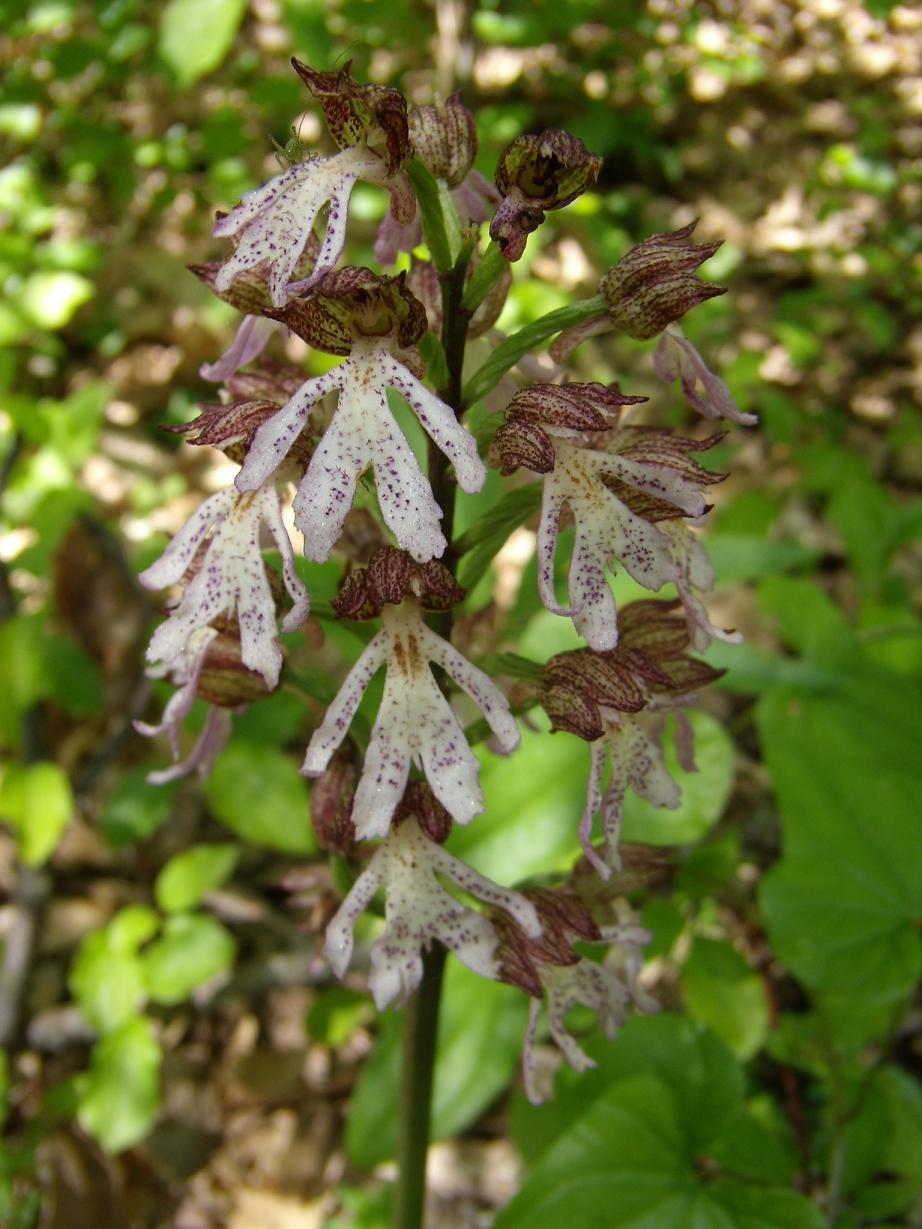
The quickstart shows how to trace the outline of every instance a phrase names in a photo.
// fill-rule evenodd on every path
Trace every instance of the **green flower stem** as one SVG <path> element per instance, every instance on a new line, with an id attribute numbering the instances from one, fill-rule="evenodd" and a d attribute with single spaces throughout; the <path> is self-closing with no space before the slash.
<path id="1" fill-rule="evenodd" d="M 398 1168 L 392 1224 L 395 1229 L 422 1229 L 426 1188 L 426 1168 L 430 1129 L 432 1092 L 443 969 L 446 953 L 437 943 L 423 956 L 423 975 L 419 988 L 404 1010 L 397 1157 Z M 452 269 L 442 276 L 443 304 L 442 345 L 448 370 L 445 383 L 438 395 L 460 415 L 462 372 L 469 317 L 461 308 L 471 244 L 464 244 Z M 452 547 L 456 484 L 444 454 L 430 441 L 428 452 L 428 472 L 433 494 L 443 513 L 442 528 L 449 544 L 441 562 L 453 572 L 456 559 Z M 449 639 L 453 614 L 448 612 L 431 618 L 434 630 Z"/>
<path id="2" fill-rule="evenodd" d="M 505 373 L 533 348 L 557 333 L 604 313 L 606 309 L 601 295 L 549 313 L 521 329 L 498 347 L 484 365 L 472 377 L 463 388 L 463 406 L 468 405 L 482 397 L 496 385 Z"/>
<path id="3" fill-rule="evenodd" d="M 483 255 L 477 268 L 467 285 L 462 300 L 462 309 L 470 315 L 473 314 L 510 264 L 501 254 L 499 246 L 492 240 Z"/>
<path id="4" fill-rule="evenodd" d="M 393 1221 L 394 1229 L 422 1229 L 426 1188 L 426 1167 L 430 1128 L 432 1091 L 442 979 L 446 951 L 440 945 L 436 945 L 423 956 L 423 975 L 419 989 L 404 1009 L 401 1078 L 398 1135 L 398 1175 L 395 1194 Z"/>

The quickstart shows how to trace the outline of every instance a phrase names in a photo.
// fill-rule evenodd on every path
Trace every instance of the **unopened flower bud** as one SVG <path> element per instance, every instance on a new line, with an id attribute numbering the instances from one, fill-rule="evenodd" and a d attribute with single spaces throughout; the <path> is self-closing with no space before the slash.
<path id="1" fill-rule="evenodd" d="M 647 340 L 657 335 L 695 306 L 711 298 L 726 293 L 726 288 L 701 282 L 694 276 L 695 270 L 718 250 L 720 242 L 696 244 L 690 240 L 696 225 L 695 221 L 675 231 L 651 236 L 632 248 L 602 278 L 599 288 L 611 320 L 617 329 L 638 340 Z"/>
<path id="2" fill-rule="evenodd" d="M 507 421 L 495 434 L 490 455 L 499 463 L 502 474 L 508 474 L 521 466 L 538 473 L 549 473 L 554 469 L 555 457 L 552 436 L 572 437 L 607 430 L 617 425 L 622 407 L 643 402 L 647 398 L 623 395 L 618 390 L 596 383 L 577 383 L 560 385 L 542 383 L 526 387 L 514 395 L 506 410 Z"/>
<path id="3" fill-rule="evenodd" d="M 292 65 L 322 109 L 332 138 L 341 149 L 363 142 L 371 149 L 386 159 L 388 175 L 397 171 L 411 154 L 406 100 L 396 89 L 372 84 L 360 84 L 350 75 L 351 61 L 337 72 L 323 72 L 315 70 L 292 57 Z"/>
<path id="4" fill-rule="evenodd" d="M 572 948 L 573 940 L 580 939 L 589 942 L 599 942 L 602 934 L 585 903 L 573 892 L 565 888 L 553 889 L 527 889 L 523 894 L 534 907 L 541 924 L 541 935 L 537 938 L 527 936 L 511 917 L 496 910 L 491 918 L 499 937 L 496 954 L 500 980 L 517 986 L 534 997 L 541 998 L 544 993 L 542 966 L 568 967 L 578 964 L 582 957 Z"/>
<path id="5" fill-rule="evenodd" d="M 407 597 L 417 598 L 424 610 L 443 611 L 450 609 L 463 599 L 465 592 L 456 582 L 447 568 L 436 560 L 418 563 L 406 552 L 392 546 L 384 546 L 376 550 L 367 566 L 354 571 L 345 577 L 337 597 L 331 604 L 339 617 L 362 621 L 378 617 L 385 604 L 399 605 Z"/>
<path id="6" fill-rule="evenodd" d="M 521 466 L 535 473 L 544 474 L 551 472 L 554 468 L 555 456 L 553 445 L 548 435 L 537 423 L 524 419 L 512 418 L 498 429 L 493 439 L 488 457 L 491 463 L 498 465 L 501 474 L 507 476 Z"/>
<path id="7" fill-rule="evenodd" d="M 540 226 L 546 212 L 564 207 L 585 191 L 597 179 L 602 159 L 588 152 L 581 140 L 562 130 L 550 129 L 539 135 L 525 135 L 512 142 L 503 153 L 496 170 L 495 183 L 504 198 L 491 222 L 490 235 L 498 244 L 503 255 L 510 261 L 518 260 L 524 252 L 527 236 Z"/>
<path id="8" fill-rule="evenodd" d="M 407 784 L 403 797 L 396 810 L 393 822 L 396 824 L 408 818 L 416 818 L 421 829 L 430 840 L 438 844 L 443 844 L 451 833 L 452 817 L 448 810 L 436 797 L 429 783 L 423 780 L 414 780 Z"/>
<path id="9" fill-rule="evenodd" d="M 473 114 L 462 104 L 460 91 L 450 96 L 443 107 L 429 105 L 414 107 L 409 111 L 409 134 L 417 155 L 433 175 L 446 181 L 449 187 L 456 187 L 465 178 L 472 166 L 477 150 L 477 136 Z"/>
<path id="10" fill-rule="evenodd" d="M 265 698 L 270 692 L 262 675 L 244 665 L 241 656 L 241 643 L 236 621 L 224 621 L 226 625 L 209 644 L 199 676 L 196 695 L 208 702 L 222 708 L 235 708 Z"/>
<path id="11" fill-rule="evenodd" d="M 355 853 L 356 841 L 355 827 L 352 821 L 352 808 L 358 776 L 358 770 L 350 744 L 343 744 L 334 754 L 328 766 L 312 784 L 310 802 L 312 821 L 319 845 L 324 851 L 348 857 Z"/>

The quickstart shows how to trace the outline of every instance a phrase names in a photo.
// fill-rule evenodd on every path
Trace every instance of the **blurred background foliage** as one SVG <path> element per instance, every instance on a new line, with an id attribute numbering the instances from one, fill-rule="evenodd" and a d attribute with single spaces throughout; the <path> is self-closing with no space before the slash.
<path id="1" fill-rule="evenodd" d="M 712 654 L 729 671 L 696 716 L 700 765 L 674 815 L 630 805 L 627 838 L 673 848 L 653 886 L 624 882 L 654 935 L 650 982 L 666 1014 L 632 1022 L 614 1046 L 590 1039 L 599 1071 L 559 1076 L 556 1101 L 534 1111 L 514 1088 L 525 1006 L 520 995 L 452 969 L 442 1025 L 436 1107 L 431 1224 L 511 1227 L 634 1223 L 642 1208 L 662 1229 L 690 1224 L 797 1227 L 919 1224 L 922 1213 L 922 1018 L 912 998 L 920 971 L 922 566 L 922 256 L 922 15 L 890 0 L 624 1 L 199 0 L 5 1 L 0 39 L 0 695 L 0 892 L 0 1119 L 0 1225 L 359 1228 L 386 1224 L 399 1020 L 376 1020 L 359 981 L 333 984 L 315 939 L 337 897 L 314 844 L 299 753 L 357 640 L 329 624 L 289 643 L 295 683 L 246 713 L 208 783 L 152 788 L 144 777 L 166 754 L 135 736 L 130 721 L 162 704 L 161 686 L 142 677 L 143 646 L 157 613 L 134 579 L 202 496 L 229 481 L 225 460 L 180 446 L 157 425 L 186 421 L 209 390 L 196 371 L 225 347 L 232 318 L 183 267 L 218 254 L 209 220 L 276 170 L 270 137 L 327 148 L 287 57 L 398 86 L 416 103 L 459 87 L 479 120 L 479 167 L 490 176 L 500 149 L 519 132 L 563 125 L 606 158 L 597 190 L 551 220 L 530 242 L 500 325 L 507 332 L 584 294 L 633 241 L 700 217 L 699 236 L 727 240 L 705 272 L 731 292 L 694 312 L 687 329 L 761 426 L 731 434 L 716 460 L 733 474 L 718 490 L 709 542 L 717 569 L 716 622 L 743 628 L 747 643 Z M 458 852 L 504 882 L 563 872 L 573 861 L 586 751 L 576 740 L 530 733 L 512 762 L 483 759 L 488 814 L 456 837 Z M 539 660 L 572 643 L 567 625 L 539 610 L 529 563 L 511 596 L 499 565 L 478 581 L 462 631 L 472 652 L 514 648 Z M 650 350 L 607 338 L 577 352 L 578 375 L 650 391 Z M 369 187 L 355 194 L 352 260 L 366 263 L 385 198 Z M 462 532 L 490 507 L 494 485 L 459 509 Z M 338 568 L 313 569 L 311 592 L 330 598 Z M 685 414 L 670 392 L 659 394 L 677 426 Z M 508 612 L 502 641 L 491 596 Z"/>

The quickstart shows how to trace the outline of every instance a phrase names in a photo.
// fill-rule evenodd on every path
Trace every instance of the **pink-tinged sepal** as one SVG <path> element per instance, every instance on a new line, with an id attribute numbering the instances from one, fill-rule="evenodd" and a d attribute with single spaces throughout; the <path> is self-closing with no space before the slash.
<path id="1" fill-rule="evenodd" d="M 147 779 L 152 784 L 165 784 L 195 772 L 203 779 L 208 775 L 215 760 L 231 735 L 231 720 L 228 708 L 243 702 L 234 695 L 229 705 L 224 705 L 223 698 L 229 694 L 226 681 L 222 679 L 219 694 L 215 695 L 213 677 L 210 692 L 207 685 L 209 666 L 214 676 L 216 664 L 213 655 L 218 644 L 229 639 L 228 634 L 207 626 L 195 632 L 175 660 L 152 672 L 156 676 L 167 672 L 178 689 L 166 704 L 160 723 L 154 724 L 135 720 L 135 729 L 145 737 L 167 736 L 174 762 L 170 768 L 149 773 Z M 211 703 L 208 715 L 198 738 L 187 755 L 182 758 L 180 750 L 181 726 L 199 695 Z M 251 676 L 244 685 L 247 700 L 253 696 L 253 677 L 262 685 L 260 676 Z M 226 661 L 218 663 L 225 667 L 221 674 L 226 674 Z M 239 654 L 237 658 L 238 674 L 240 665 Z"/>
<path id="2" fill-rule="evenodd" d="M 216 362 L 202 365 L 198 372 L 203 379 L 216 383 L 223 383 L 242 367 L 257 359 L 263 352 L 273 333 L 279 330 L 277 322 L 262 316 L 246 315 L 241 322 L 232 343 Z"/>
<path id="3" fill-rule="evenodd" d="M 724 418 L 741 425 L 752 425 L 758 422 L 758 416 L 740 411 L 725 382 L 709 370 L 700 353 L 677 328 L 671 328 L 662 334 L 654 355 L 654 368 L 660 379 L 667 383 L 680 379 L 683 393 L 689 405 L 705 417 L 713 419 Z"/>

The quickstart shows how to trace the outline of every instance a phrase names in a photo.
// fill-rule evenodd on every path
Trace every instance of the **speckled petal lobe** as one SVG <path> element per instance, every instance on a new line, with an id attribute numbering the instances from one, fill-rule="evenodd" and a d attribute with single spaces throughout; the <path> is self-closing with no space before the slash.
<path id="1" fill-rule="evenodd" d="M 400 684 L 389 671 L 380 707 L 365 756 L 362 773 L 354 798 L 352 816 L 358 839 L 362 840 L 385 835 L 408 780 L 412 751 L 412 738 L 409 718 L 418 715 L 408 713 Z"/>
<path id="2" fill-rule="evenodd" d="M 703 516 L 707 508 L 706 501 L 697 484 L 676 473 L 667 466 L 641 462 L 612 453 L 591 453 L 596 462 L 599 472 L 616 478 L 635 489 L 672 504 L 691 517 Z"/>
<path id="3" fill-rule="evenodd" d="M 291 279 L 322 207 L 329 202 L 325 233 L 311 277 L 298 283 L 301 287 L 314 283 L 334 267 L 343 250 L 349 196 L 358 177 L 381 184 L 386 176 L 385 162 L 358 144 L 327 158 L 311 158 L 291 166 L 258 189 L 245 195 L 241 202 L 213 226 L 214 236 L 238 237 L 236 250 L 217 272 L 213 287 L 219 295 L 227 292 L 238 275 L 250 269 L 267 269 L 269 295 L 275 307 L 283 307 L 289 295 Z"/>
<path id="4" fill-rule="evenodd" d="M 590 745 L 590 769 L 587 784 L 587 797 L 579 829 L 580 844 L 588 860 L 604 880 L 610 879 L 612 868 L 596 851 L 592 844 L 592 834 L 593 818 L 602 805 L 602 776 L 604 771 L 606 755 L 605 743 L 603 739 L 598 739 Z M 618 866 L 619 862 L 615 860 L 614 865 Z"/>
<path id="5" fill-rule="evenodd" d="M 593 650 L 600 652 L 615 648 L 618 638 L 616 604 L 605 570 L 608 558 L 614 546 L 608 535 L 606 525 L 578 519 L 569 572 L 569 592 L 574 627 Z"/>
<path id="6" fill-rule="evenodd" d="M 305 554 L 311 559 L 323 563 L 333 548 L 352 504 L 357 479 L 370 464 L 374 469 L 378 497 L 384 519 L 400 546 L 421 563 L 443 553 L 446 543 L 439 527 L 441 512 L 414 455 L 388 406 L 376 372 L 350 358 L 342 367 L 344 378 L 337 410 L 311 460 L 295 501 L 295 522 L 305 537 Z"/>
<path id="7" fill-rule="evenodd" d="M 386 660 L 388 641 L 386 630 L 378 632 L 368 644 L 347 675 L 335 698 L 326 711 L 323 722 L 315 731 L 308 746 L 302 772 L 309 777 L 318 776 L 326 767 L 333 753 L 345 737 L 365 690 L 373 677 Z"/>
<path id="8" fill-rule="evenodd" d="M 262 485 L 276 470 L 283 461 L 303 429 L 310 411 L 320 398 L 341 385 L 344 364 L 322 375 L 307 380 L 281 409 L 264 423 L 255 434 L 243 466 L 235 480 L 238 491 L 252 491 Z"/>
<path id="9" fill-rule="evenodd" d="M 179 582 L 191 564 L 213 524 L 224 517 L 235 502 L 234 490 L 225 490 L 212 495 L 201 504 L 169 543 L 160 559 L 139 574 L 139 580 L 147 588 L 154 590 L 162 589 Z"/>
<path id="10" fill-rule="evenodd" d="M 478 454 L 476 440 L 459 422 L 450 407 L 422 385 L 420 381 L 403 365 L 390 357 L 387 369 L 390 375 L 389 385 L 398 390 L 411 406 L 425 431 L 452 462 L 460 486 L 467 494 L 481 490 L 486 479 L 486 469 Z"/>
<path id="11" fill-rule="evenodd" d="M 198 570 L 187 586 L 180 601 L 167 620 L 156 629 L 147 652 L 148 660 L 172 662 L 181 654 L 193 633 L 222 615 L 237 616 L 240 627 L 243 664 L 262 675 L 269 690 L 277 685 L 282 658 L 276 635 L 276 610 L 259 543 L 259 529 L 271 500 L 278 501 L 275 491 L 262 490 L 242 495 L 231 489 L 216 507 L 227 510 L 218 518 L 214 534 Z M 169 564 L 174 571 L 193 543 L 197 546 L 202 536 L 197 513 L 194 527 Z M 147 569 L 146 583 L 155 569 Z M 176 543 L 174 538 L 163 559 Z M 177 536 L 182 539 L 188 526 Z"/>
<path id="12" fill-rule="evenodd" d="M 485 673 L 473 665 L 447 641 L 437 635 L 428 628 L 424 628 L 424 645 L 428 658 L 440 665 L 459 686 L 477 703 L 505 754 L 511 753 L 519 746 L 520 736 L 517 724 L 509 709 L 508 701 L 502 692 Z"/>
<path id="13" fill-rule="evenodd" d="M 282 629 L 287 632 L 292 632 L 300 628 L 309 613 L 310 601 L 308 590 L 298 575 L 292 545 L 282 517 L 278 495 L 274 490 L 266 489 L 263 505 L 263 518 L 278 548 L 281 557 L 283 578 L 288 593 L 294 604 L 282 620 Z"/>
<path id="14" fill-rule="evenodd" d="M 217 220 L 212 229 L 212 234 L 216 237 L 232 237 L 237 235 L 264 211 L 272 206 L 276 201 L 301 184 L 308 169 L 308 164 L 298 164 L 287 168 L 259 187 L 245 194 L 239 203 L 225 215 Z"/>
<path id="15" fill-rule="evenodd" d="M 386 858 L 379 849 L 375 854 L 364 871 L 360 874 L 327 927 L 324 946 L 324 952 L 337 977 L 342 978 L 349 964 L 353 948 L 353 932 L 356 921 L 368 907 L 384 882 L 386 865 Z"/>
<path id="16" fill-rule="evenodd" d="M 532 903 L 521 893 L 502 887 L 473 869 L 442 846 L 435 845 L 432 850 L 431 859 L 434 869 L 443 874 L 465 891 L 484 903 L 501 908 L 507 912 L 532 939 L 540 937 L 542 929 L 537 911 Z"/>
<path id="17" fill-rule="evenodd" d="M 666 769 L 661 745 L 649 736 L 643 724 L 643 716 L 635 717 L 624 714 L 618 724 L 610 726 L 607 739 L 611 761 L 611 778 L 601 804 L 601 819 L 608 860 L 613 867 L 619 867 L 618 853 L 623 817 L 624 799 L 628 785 L 656 808 L 676 809 L 681 797 L 679 788 Z"/>
<path id="18" fill-rule="evenodd" d="M 334 268 L 344 249 L 348 216 L 349 201 L 355 181 L 355 177 L 347 177 L 331 192 L 328 212 L 326 220 L 326 230 L 310 277 L 286 284 L 289 294 L 302 294 L 315 285 L 330 271 Z M 276 301 L 276 306 L 284 305 L 284 298 L 281 304 Z"/>
<path id="19" fill-rule="evenodd" d="M 479 763 L 467 743 L 459 723 L 433 680 L 425 711 L 417 714 L 421 719 L 415 738 L 422 767 L 437 799 L 446 807 L 456 822 L 466 824 L 483 811 L 483 797 L 479 782 Z"/>
<path id="20" fill-rule="evenodd" d="M 538 587 L 542 602 L 548 611 L 563 616 L 573 615 L 572 609 L 561 606 L 557 599 L 554 586 L 554 566 L 561 511 L 566 501 L 565 493 L 554 475 L 550 474 L 545 480 L 543 490 L 539 524 L 537 534 Z"/>

